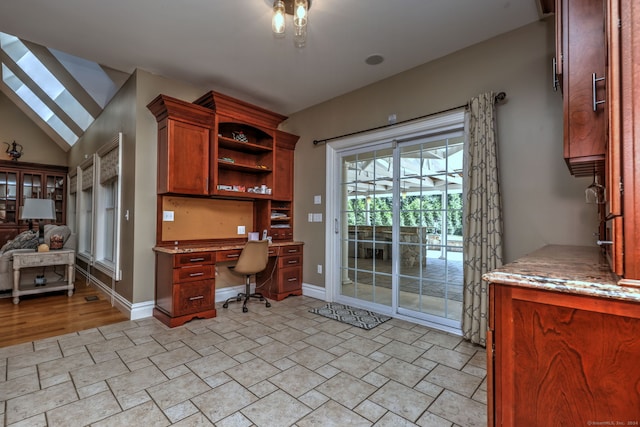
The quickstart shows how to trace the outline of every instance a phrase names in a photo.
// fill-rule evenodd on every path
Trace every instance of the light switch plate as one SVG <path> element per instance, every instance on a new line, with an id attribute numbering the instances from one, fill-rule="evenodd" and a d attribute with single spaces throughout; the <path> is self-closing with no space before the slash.
<path id="1" fill-rule="evenodd" d="M 313 216 L 313 222 L 322 222 L 322 213 L 314 213 Z"/>
<path id="2" fill-rule="evenodd" d="M 240 235 L 244 235 L 246 232 L 245 226 L 238 226 L 237 229 L 237 234 Z"/>
<path id="3" fill-rule="evenodd" d="M 163 211 L 163 221 L 174 221 L 174 211 Z"/>
<path id="4" fill-rule="evenodd" d="M 315 195 L 314 198 L 314 204 L 319 204 L 323 203 L 321 201 L 321 195 Z"/>

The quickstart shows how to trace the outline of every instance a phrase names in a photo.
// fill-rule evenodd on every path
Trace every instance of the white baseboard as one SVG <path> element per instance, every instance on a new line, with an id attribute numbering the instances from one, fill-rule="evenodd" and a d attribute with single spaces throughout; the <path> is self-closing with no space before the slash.
<path id="1" fill-rule="evenodd" d="M 303 283 L 302 287 L 303 295 L 321 300 L 326 302 L 326 288 L 318 286 L 305 283 Z"/>

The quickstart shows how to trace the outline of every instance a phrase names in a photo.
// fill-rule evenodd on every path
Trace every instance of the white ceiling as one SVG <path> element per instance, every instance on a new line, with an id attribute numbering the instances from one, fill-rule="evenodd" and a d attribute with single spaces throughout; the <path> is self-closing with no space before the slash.
<path id="1" fill-rule="evenodd" d="M 91 60 L 114 69 L 130 73 L 137 68 L 228 94 L 287 115 L 380 80 L 539 19 L 536 0 L 313 0 L 309 18 L 308 42 L 304 49 L 295 49 L 289 33 L 285 39 L 276 39 L 270 34 L 271 0 L 1 0 L 0 5 L 0 30 L 26 40 Z M 372 54 L 381 54 L 386 60 L 375 66 L 365 64 L 364 59 Z"/>

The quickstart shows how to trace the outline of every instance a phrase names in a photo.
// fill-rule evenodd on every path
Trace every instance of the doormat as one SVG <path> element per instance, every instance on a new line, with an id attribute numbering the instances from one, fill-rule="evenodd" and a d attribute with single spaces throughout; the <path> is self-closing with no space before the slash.
<path id="1" fill-rule="evenodd" d="M 367 330 L 371 329 L 391 319 L 391 317 L 382 315 L 377 313 L 336 303 L 328 303 L 325 306 L 309 310 L 309 312 L 313 313 Z"/>

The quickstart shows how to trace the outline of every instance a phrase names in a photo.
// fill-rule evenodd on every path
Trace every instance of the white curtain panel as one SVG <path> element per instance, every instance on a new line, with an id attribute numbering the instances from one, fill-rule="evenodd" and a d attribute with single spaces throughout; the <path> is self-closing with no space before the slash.
<path id="1" fill-rule="evenodd" d="M 464 241 L 464 283 L 462 329 L 464 338 L 476 344 L 486 346 L 486 340 L 488 313 L 488 284 L 481 279 L 483 274 L 501 266 L 503 261 L 502 232 L 503 234 L 501 199 L 499 188 L 498 157 L 496 135 L 495 104 L 495 93 L 489 92 L 473 98 L 469 101 L 465 119 L 467 134 L 465 139 L 464 192 L 465 197 L 463 237 Z"/>

